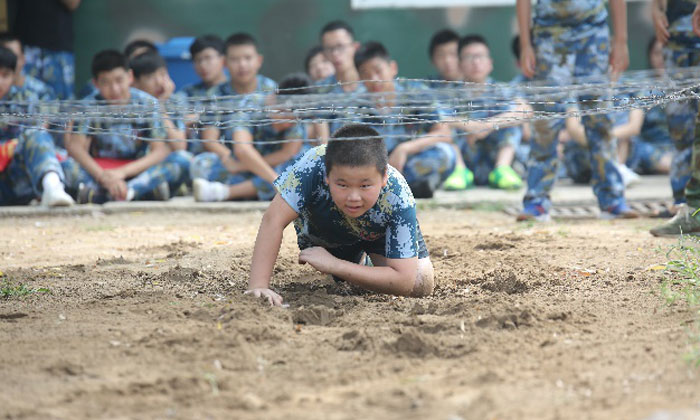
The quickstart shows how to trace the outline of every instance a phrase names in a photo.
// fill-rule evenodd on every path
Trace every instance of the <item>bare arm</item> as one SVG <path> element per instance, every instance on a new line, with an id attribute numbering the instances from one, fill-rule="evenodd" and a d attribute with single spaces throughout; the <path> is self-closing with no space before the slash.
<path id="1" fill-rule="evenodd" d="M 585 132 L 585 128 L 580 119 L 576 117 L 568 117 L 565 121 L 565 126 L 566 130 L 571 138 L 576 142 L 584 146 L 587 145 L 587 138 Z"/>
<path id="2" fill-rule="evenodd" d="M 431 147 L 436 144 L 442 142 L 451 142 L 452 140 L 449 127 L 445 124 L 436 124 L 429 130 L 428 135 L 405 142 L 398 146 L 404 149 L 405 152 L 409 155 L 417 154 L 426 149 Z"/>
<path id="3" fill-rule="evenodd" d="M 644 111 L 641 109 L 631 109 L 629 117 L 629 121 L 625 124 L 614 127 L 611 134 L 615 138 L 629 138 L 640 134 L 644 119 Z"/>
<path id="4" fill-rule="evenodd" d="M 666 44 L 670 36 L 668 29 L 669 24 L 666 16 L 667 2 L 666 0 L 652 0 L 651 8 L 652 18 L 653 23 L 655 32 L 657 38 L 662 44 Z"/>
<path id="5" fill-rule="evenodd" d="M 203 129 L 201 137 L 204 141 L 203 144 L 204 150 L 215 153 L 222 161 L 228 157 L 231 153 L 230 149 L 223 144 L 219 143 L 220 129 L 210 127 Z"/>
<path id="6" fill-rule="evenodd" d="M 532 46 L 532 41 L 530 37 L 531 13 L 531 0 L 516 0 L 516 11 L 519 30 L 520 48 L 520 60 L 521 70 L 526 77 L 530 78 L 534 77 L 536 62 L 534 50 Z"/>
<path id="7" fill-rule="evenodd" d="M 68 154 L 96 180 L 99 182 L 103 172 L 102 168 L 100 167 L 89 153 L 89 149 L 91 140 L 88 136 L 78 133 L 71 133 L 70 135 L 65 137 L 66 142 L 65 146 Z"/>
<path id="8" fill-rule="evenodd" d="M 301 141 L 294 141 L 287 143 L 283 143 L 282 147 L 278 150 L 272 153 L 263 156 L 263 158 L 270 167 L 274 167 L 288 161 L 298 154 L 302 147 L 302 139 L 298 139 Z"/>
<path id="9" fill-rule="evenodd" d="M 265 296 L 272 305 L 282 305 L 282 297 L 269 290 L 270 282 L 275 262 L 278 256 L 284 230 L 298 215 L 281 197 L 278 193 L 273 199 L 263 217 L 256 240 L 253 252 L 248 290 L 257 297 Z"/>
<path id="10" fill-rule="evenodd" d="M 249 171 L 270 183 L 274 182 L 278 175 L 263 158 L 261 154 L 255 149 L 252 143 L 253 139 L 251 134 L 244 130 L 235 130 L 232 138 L 236 141 L 233 147 L 233 152 L 240 163 Z"/>
<path id="11" fill-rule="evenodd" d="M 173 150 L 185 150 L 187 147 L 186 134 L 184 130 L 179 130 L 174 124 L 171 119 L 164 114 L 163 116 L 164 127 L 166 131 L 168 142 L 169 147 Z"/>
<path id="12" fill-rule="evenodd" d="M 613 29 L 614 32 L 612 46 L 610 54 L 610 63 L 613 79 L 617 79 L 621 73 L 625 71 L 629 65 L 629 55 L 627 41 L 628 41 L 627 20 L 627 12 L 625 0 L 609 0 Z"/>
<path id="13" fill-rule="evenodd" d="M 150 142 L 150 149 L 148 153 L 142 157 L 119 168 L 119 170 L 123 173 L 125 178 L 131 178 L 143 172 L 149 168 L 163 161 L 171 152 L 169 147 L 164 142 L 158 141 Z"/>

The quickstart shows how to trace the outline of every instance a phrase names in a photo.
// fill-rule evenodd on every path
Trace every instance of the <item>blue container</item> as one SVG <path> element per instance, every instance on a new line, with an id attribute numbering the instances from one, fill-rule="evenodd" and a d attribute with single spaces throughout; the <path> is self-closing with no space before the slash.
<path id="1" fill-rule="evenodd" d="M 164 43 L 158 45 L 159 52 L 166 61 L 169 73 L 176 86 L 176 90 L 180 90 L 183 87 L 189 84 L 196 83 L 200 81 L 194 70 L 190 55 L 189 48 L 195 38 L 193 37 L 175 37 Z"/>

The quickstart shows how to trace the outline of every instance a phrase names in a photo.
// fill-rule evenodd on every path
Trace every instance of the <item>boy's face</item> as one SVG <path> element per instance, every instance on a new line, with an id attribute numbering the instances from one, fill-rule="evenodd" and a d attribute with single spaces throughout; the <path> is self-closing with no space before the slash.
<path id="1" fill-rule="evenodd" d="M 463 47 L 460 53 L 460 68 L 465 80 L 470 82 L 479 83 L 485 83 L 493 69 L 493 64 L 488 47 L 481 43 L 473 43 Z"/>
<path id="2" fill-rule="evenodd" d="M 374 165 L 367 165 L 355 167 L 340 165 L 335 165 L 327 175 L 326 182 L 328 184 L 332 200 L 335 204 L 343 213 L 349 217 L 356 218 L 361 216 L 376 204 L 382 188 L 387 184 L 388 178 L 387 174 L 382 175 Z"/>
<path id="3" fill-rule="evenodd" d="M 166 68 L 163 67 L 150 74 L 144 75 L 134 79 L 133 86 L 159 99 L 167 99 L 165 97 L 169 90 L 169 85 L 170 78 Z"/>
<path id="4" fill-rule="evenodd" d="M 444 80 L 453 81 L 463 80 L 460 71 L 458 53 L 458 41 L 453 41 L 439 45 L 434 49 L 432 57 L 432 63 L 440 75 Z"/>
<path id="5" fill-rule="evenodd" d="M 244 84 L 253 82 L 263 62 L 263 56 L 259 54 L 254 45 L 236 45 L 229 46 L 226 52 L 226 64 L 232 79 L 235 83 Z"/>
<path id="6" fill-rule="evenodd" d="M 13 84 L 15 72 L 11 69 L 7 68 L 0 68 L 0 98 L 4 98 L 11 88 Z"/>
<path id="7" fill-rule="evenodd" d="M 193 58 L 193 63 L 195 71 L 204 83 L 210 84 L 219 79 L 223 71 L 224 63 L 224 57 L 215 48 L 207 48 L 197 53 Z"/>
<path id="8" fill-rule="evenodd" d="M 129 89 L 133 82 L 133 76 L 132 72 L 121 67 L 117 67 L 117 68 L 107 71 L 100 72 L 93 80 L 93 82 L 99 91 L 101 96 L 108 101 L 119 103 L 126 103 L 130 98 L 130 93 Z"/>
<path id="9" fill-rule="evenodd" d="M 337 72 L 346 69 L 354 67 L 354 55 L 359 45 L 353 38 L 349 32 L 344 29 L 338 29 L 336 30 L 327 32 L 322 35 L 321 42 L 324 53 L 326 57 L 332 64 Z"/>
<path id="10" fill-rule="evenodd" d="M 25 61 L 20 42 L 18 41 L 9 41 L 1 45 L 11 50 L 17 57 L 17 64 L 15 70 L 16 73 L 21 72 L 24 67 Z"/>
<path id="11" fill-rule="evenodd" d="M 313 81 L 317 81 L 322 80 L 329 77 L 335 73 L 335 69 L 330 61 L 326 57 L 323 53 L 318 53 L 309 61 L 308 72 Z"/>
<path id="12" fill-rule="evenodd" d="M 365 80 L 364 84 L 368 91 L 373 93 L 388 92 L 394 91 L 394 79 L 398 72 L 398 68 L 396 62 L 392 60 L 388 61 L 380 57 L 376 57 L 361 63 L 359 70 L 360 79 Z"/>

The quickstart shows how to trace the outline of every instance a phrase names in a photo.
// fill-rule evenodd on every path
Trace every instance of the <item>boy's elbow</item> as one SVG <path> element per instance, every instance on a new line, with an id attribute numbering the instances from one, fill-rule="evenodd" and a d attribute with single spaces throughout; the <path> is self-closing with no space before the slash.
<path id="1" fill-rule="evenodd" d="M 418 260 L 418 264 L 415 275 L 411 279 L 412 288 L 409 296 L 414 297 L 425 297 L 431 295 L 433 292 L 435 287 L 434 270 L 432 263 L 429 258 L 423 258 Z"/>

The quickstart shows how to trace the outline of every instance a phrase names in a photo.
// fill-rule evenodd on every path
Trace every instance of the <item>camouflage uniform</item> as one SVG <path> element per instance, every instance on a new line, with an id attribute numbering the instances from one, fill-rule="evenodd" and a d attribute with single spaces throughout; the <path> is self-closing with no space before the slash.
<path id="1" fill-rule="evenodd" d="M 542 79 L 555 84 L 566 85 L 575 77 L 604 76 L 608 68 L 609 46 L 609 32 L 606 22 L 607 13 L 603 0 L 541 0 L 534 7 L 533 43 L 537 62 L 535 79 Z M 613 210 L 625 207 L 624 186 L 615 164 L 616 158 L 614 143 L 610 137 L 612 122 L 611 116 L 607 114 L 597 114 L 583 117 L 591 158 L 593 189 L 602 210 Z M 564 120 L 537 120 L 535 124 L 535 134 L 532 144 L 527 178 L 528 187 L 524 200 L 525 207 L 536 206 L 546 211 L 551 208 L 550 192 L 556 178 L 557 166 L 557 134 L 564 124 Z M 597 103 L 588 101 L 603 98 L 588 95 L 577 98 L 584 101 L 580 105 L 583 110 L 601 106 Z M 546 106 L 537 105 L 534 111 L 564 112 L 564 105 Z"/>
<path id="2" fill-rule="evenodd" d="M 27 74 L 43 81 L 53 90 L 57 98 L 62 99 L 73 99 L 75 64 L 74 53 L 66 51 L 53 51 L 32 46 L 25 45 L 24 50 L 26 61 L 24 68 Z"/>
<path id="3" fill-rule="evenodd" d="M 657 167 L 664 156 L 673 152 L 674 147 L 669 133 L 665 111 L 662 107 L 657 106 L 645 111 L 644 120 L 640 134 L 632 138 L 629 155 L 626 164 L 634 171 L 641 174 L 654 174 Z M 675 172 L 681 166 L 680 162 L 673 162 L 672 167 L 672 184 L 679 181 L 673 181 L 679 177 Z M 682 154 L 674 153 L 674 158 L 682 157 Z"/>
<path id="4" fill-rule="evenodd" d="M 333 202 L 328 186 L 325 182 L 326 173 L 325 158 L 326 146 L 322 145 L 310 150 L 275 181 L 275 185 L 280 195 L 299 216 L 294 222 L 299 248 L 303 249 L 314 246 L 322 246 L 336 257 L 358 263 L 363 252 L 380 255 L 390 259 L 425 258 L 429 255 L 416 218 L 415 200 L 406 182 L 399 172 L 388 166 L 388 183 L 382 188 L 376 204 L 364 214 L 356 218 L 347 217 Z"/>
<path id="5" fill-rule="evenodd" d="M 379 107 L 374 103 L 361 105 L 357 110 L 353 110 L 354 116 L 346 119 L 369 125 L 383 136 L 389 155 L 401 143 L 426 135 L 432 127 L 446 116 L 447 112 L 435 99 L 429 90 L 421 83 L 398 80 L 394 82 L 396 92 L 409 102 L 403 107 L 400 103 L 388 108 Z M 422 182 L 427 182 L 431 190 L 436 190 L 450 174 L 454 171 L 457 159 L 456 153 L 451 143 L 440 142 L 423 151 L 408 157 L 404 167 L 402 173 L 409 185 L 413 186 Z"/>
<path id="6" fill-rule="evenodd" d="M 697 186 L 700 181 L 700 169 L 692 169 L 691 157 L 693 149 L 698 149 L 698 137 L 695 133 L 698 110 L 698 100 L 688 100 L 680 102 L 671 102 L 665 107 L 670 135 L 675 145 L 673 169 L 671 176 L 671 185 L 675 203 L 685 202 L 687 197 L 684 191 L 686 185 L 697 194 Z M 700 39 L 693 33 L 691 18 L 697 3 L 692 0 L 668 0 L 667 7 L 667 16 L 670 36 L 666 50 L 666 66 L 669 69 L 700 66 Z M 691 177 L 695 179 L 692 186 L 689 182 Z"/>
<path id="7" fill-rule="evenodd" d="M 195 84 L 191 84 L 184 87 L 173 96 L 172 100 L 176 105 L 188 110 L 195 110 L 201 107 L 203 110 L 209 102 L 206 98 L 211 98 L 215 96 L 217 92 L 221 89 L 223 84 L 207 87 L 203 81 Z M 193 140 L 187 142 L 187 150 L 194 155 L 196 155 L 205 151 L 202 142 Z M 198 123 L 192 128 L 186 130 L 186 139 L 201 139 L 199 129 L 202 125 Z M 223 83 L 228 85 L 228 82 Z M 184 127 L 184 120 L 182 126 Z"/>
<path id="8" fill-rule="evenodd" d="M 344 110 L 356 102 L 358 97 L 367 93 L 366 86 L 361 81 L 355 84 L 355 89 L 349 92 L 345 91 L 335 75 L 332 75 L 327 78 L 321 80 L 316 83 L 316 92 L 320 94 L 325 94 L 328 99 L 329 106 L 337 106 L 340 110 L 336 112 L 330 111 L 321 113 L 319 117 L 328 120 L 329 131 L 332 134 L 340 128 L 349 122 L 345 116 Z"/>
<path id="9" fill-rule="evenodd" d="M 142 157 L 148 152 L 149 146 L 148 141 L 132 138 L 136 136 L 157 140 L 165 139 L 166 135 L 162 122 L 160 106 L 156 98 L 132 87 L 130 93 L 131 97 L 128 105 L 124 107 L 123 117 L 135 120 L 125 122 L 105 121 L 100 118 L 98 102 L 104 100 L 97 92 L 82 101 L 81 108 L 85 110 L 98 109 L 94 118 L 87 118 L 76 122 L 74 129 L 76 132 L 90 137 L 90 155 L 96 158 L 104 158 L 134 160 Z M 176 191 L 187 179 L 191 157 L 187 151 L 178 151 L 172 153 L 163 161 L 149 168 L 127 181 L 127 186 L 135 191 L 134 200 L 153 198 L 154 191 L 162 182 L 167 182 L 171 191 Z M 100 191 L 103 196 L 106 192 L 89 173 L 74 160 L 70 159 L 62 163 L 66 177 L 66 187 L 76 191 L 81 183 Z M 116 113 L 119 108 L 110 110 Z"/>
<path id="10" fill-rule="evenodd" d="M 48 172 L 56 172 L 61 180 L 64 181 L 64 175 L 56 155 L 56 150 L 51 137 L 47 132 L 37 129 L 34 122 L 5 121 L 0 124 L 0 146 L 17 138 L 17 144 L 9 164 L 0 173 L 0 205 L 17 204 L 26 204 L 41 194 L 41 181 Z M 12 86 L 6 95 L 0 101 L 0 111 L 9 114 L 28 114 L 37 112 L 38 98 L 36 93 L 23 88 Z"/>

